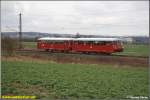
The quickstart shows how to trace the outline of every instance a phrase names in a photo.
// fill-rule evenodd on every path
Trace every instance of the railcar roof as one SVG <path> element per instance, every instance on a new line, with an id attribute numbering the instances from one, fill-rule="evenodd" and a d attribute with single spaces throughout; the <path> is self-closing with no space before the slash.
<path id="1" fill-rule="evenodd" d="M 58 38 L 48 37 L 45 37 L 37 39 L 40 40 L 54 40 L 61 41 L 68 40 L 72 40 L 72 38 Z"/>
<path id="2" fill-rule="evenodd" d="M 54 38 L 48 37 L 44 37 L 42 38 L 37 39 L 40 40 L 45 40 L 58 41 L 72 40 L 75 41 L 121 41 L 121 39 L 117 38 Z"/>
<path id="3" fill-rule="evenodd" d="M 116 38 L 78 38 L 73 40 L 77 41 L 120 41 L 122 39 Z"/>

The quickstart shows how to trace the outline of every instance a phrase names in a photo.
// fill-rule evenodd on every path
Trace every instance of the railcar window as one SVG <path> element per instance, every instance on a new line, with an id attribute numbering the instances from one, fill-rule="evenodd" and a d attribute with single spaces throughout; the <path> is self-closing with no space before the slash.
<path id="1" fill-rule="evenodd" d="M 47 40 L 43 40 L 40 42 L 49 43 L 63 43 L 65 41 L 53 41 Z"/>
<path id="2" fill-rule="evenodd" d="M 107 40 L 106 45 L 109 45 L 113 42 L 109 41 L 108 41 Z"/>
<path id="3" fill-rule="evenodd" d="M 93 43 L 97 44 L 100 42 L 96 41 Z"/>
<path id="4" fill-rule="evenodd" d="M 95 41 L 94 44 L 97 45 L 104 45 L 109 44 L 114 42 L 104 41 Z"/>
<path id="5" fill-rule="evenodd" d="M 85 43 L 89 44 L 93 44 L 95 42 L 93 41 L 88 41 Z"/>
<path id="6" fill-rule="evenodd" d="M 90 41 L 91 44 L 94 44 L 94 41 Z"/>
<path id="7" fill-rule="evenodd" d="M 87 42 L 83 41 L 79 41 L 76 43 L 81 44 L 85 44 Z"/>
<path id="8" fill-rule="evenodd" d="M 63 41 L 54 41 L 54 43 L 59 44 L 65 42 Z"/>
<path id="9" fill-rule="evenodd" d="M 98 44 L 101 45 L 105 45 L 107 43 L 104 41 L 99 41 Z"/>
<path id="10" fill-rule="evenodd" d="M 95 44 L 95 41 L 78 41 L 75 43 L 82 44 L 87 44 L 85 45 L 90 44 Z"/>
<path id="11" fill-rule="evenodd" d="M 100 45 L 101 43 L 101 41 L 96 41 L 92 44 L 96 45 Z"/>
<path id="12" fill-rule="evenodd" d="M 47 41 L 47 43 L 53 43 L 53 41 Z"/>
<path id="13" fill-rule="evenodd" d="M 47 40 L 42 40 L 43 43 L 47 43 Z"/>
<path id="14" fill-rule="evenodd" d="M 51 41 L 47 40 L 46 43 L 53 43 L 53 41 Z"/>

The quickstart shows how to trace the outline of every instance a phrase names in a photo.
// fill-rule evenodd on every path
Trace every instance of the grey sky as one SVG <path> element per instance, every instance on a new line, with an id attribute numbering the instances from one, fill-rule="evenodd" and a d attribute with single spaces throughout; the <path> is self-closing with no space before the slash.
<path id="1" fill-rule="evenodd" d="M 106 35 L 108 36 L 113 35 L 117 36 L 128 35 L 138 35 L 149 36 L 149 5 L 148 1 L 2 1 L 1 5 L 1 10 L 2 18 L 1 16 L 2 27 L 2 31 L 18 31 L 18 16 L 19 12 L 23 12 L 23 31 L 45 32 L 56 33 L 60 33 L 75 34 L 78 32 L 81 34 L 87 34 Z"/>

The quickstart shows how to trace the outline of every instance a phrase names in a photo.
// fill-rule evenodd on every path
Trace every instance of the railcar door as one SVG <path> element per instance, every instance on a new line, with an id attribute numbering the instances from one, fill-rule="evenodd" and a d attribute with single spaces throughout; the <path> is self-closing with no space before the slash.
<path id="1" fill-rule="evenodd" d="M 78 41 L 71 41 L 71 43 L 70 47 L 72 52 L 77 52 L 78 50 L 77 46 L 78 48 Z"/>
<path id="2" fill-rule="evenodd" d="M 70 41 L 66 40 L 68 41 L 64 41 L 64 51 L 67 52 L 69 51 L 70 47 Z"/>

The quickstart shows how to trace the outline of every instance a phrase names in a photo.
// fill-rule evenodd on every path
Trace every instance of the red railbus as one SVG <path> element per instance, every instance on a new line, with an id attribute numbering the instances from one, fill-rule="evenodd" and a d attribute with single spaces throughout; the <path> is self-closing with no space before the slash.
<path id="1" fill-rule="evenodd" d="M 121 41 L 121 39 L 115 38 L 55 38 L 45 37 L 43 38 L 39 38 L 37 44 L 37 48 L 39 49 L 43 49 L 47 51 L 53 51 L 70 52 L 75 52 L 92 53 L 101 53 L 110 54 L 115 52 L 119 52 L 123 51 L 123 47 Z"/>
<path id="2" fill-rule="evenodd" d="M 43 38 L 39 38 L 37 44 L 37 48 L 39 49 L 43 49 L 47 51 L 70 51 L 71 46 L 71 42 L 72 38 L 53 38 L 45 37 Z"/>

